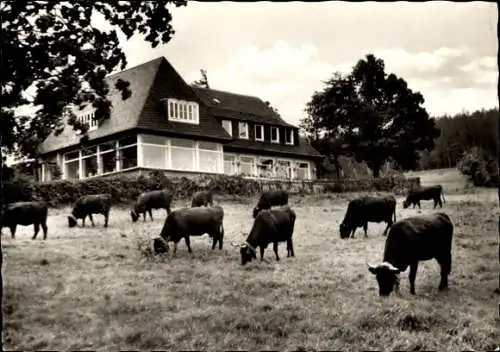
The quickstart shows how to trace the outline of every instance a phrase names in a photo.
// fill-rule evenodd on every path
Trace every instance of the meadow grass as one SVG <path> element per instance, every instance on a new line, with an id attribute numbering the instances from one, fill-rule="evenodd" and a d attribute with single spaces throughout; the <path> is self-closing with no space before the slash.
<path id="1" fill-rule="evenodd" d="M 188 254 L 184 241 L 180 242 L 175 259 L 169 255 L 152 258 L 139 248 L 152 237 L 159 234 L 165 217 L 164 210 L 154 212 L 155 221 L 132 223 L 127 209 L 113 207 L 108 229 L 103 229 L 103 216 L 95 216 L 96 227 L 67 228 L 66 217 L 69 209 L 50 209 L 48 241 L 31 240 L 32 227 L 18 227 L 17 239 L 12 240 L 8 229 L 4 229 L 2 244 L 4 251 L 4 349 L 9 350 L 115 350 L 119 349 L 164 350 L 402 350 L 494 350 L 500 340 L 497 286 L 499 269 L 498 252 L 498 200 L 495 190 L 479 189 L 473 194 L 449 193 L 443 210 L 449 214 L 455 226 L 452 269 L 447 292 L 438 292 L 439 268 L 435 261 L 421 262 L 417 276 L 415 297 L 409 294 L 408 271 L 402 274 L 400 294 L 380 299 L 375 278 L 367 270 L 366 262 L 376 263 L 382 259 L 385 238 L 382 234 L 385 224 L 369 224 L 368 237 L 359 228 L 355 239 L 344 241 L 339 238 L 338 229 L 348 201 L 356 194 L 326 194 L 315 196 L 291 196 L 290 203 L 298 214 L 294 234 L 295 258 L 286 258 L 285 244 L 280 245 L 281 262 L 276 262 L 271 245 L 264 254 L 270 263 L 256 261 L 241 267 L 238 249 L 231 246 L 231 241 L 242 241 L 252 225 L 251 209 L 256 199 L 218 199 L 225 209 L 225 243 L 222 251 L 210 249 L 211 242 L 206 235 L 191 240 L 194 255 Z M 403 197 L 398 197 L 397 218 L 433 212 L 432 201 L 424 201 L 422 210 L 401 208 Z M 186 201 L 175 201 L 174 208 L 188 205 Z"/>

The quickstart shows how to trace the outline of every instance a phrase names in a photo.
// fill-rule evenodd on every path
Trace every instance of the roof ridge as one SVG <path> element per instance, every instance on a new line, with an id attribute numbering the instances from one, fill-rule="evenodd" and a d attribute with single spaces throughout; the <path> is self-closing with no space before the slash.
<path id="1" fill-rule="evenodd" d="M 210 88 L 200 87 L 195 87 L 194 85 L 193 89 L 200 90 L 207 90 L 212 91 L 229 94 L 231 95 L 235 95 L 239 96 L 252 98 L 257 99 L 265 103 L 264 100 L 263 100 L 257 96 L 253 95 L 244 94 L 231 92 L 224 90 Z"/>
<path id="2" fill-rule="evenodd" d="M 154 61 L 161 60 L 166 60 L 163 55 L 158 57 L 150 60 L 139 64 L 129 68 L 113 73 L 105 77 L 105 79 L 108 79 L 120 74 L 133 70 L 135 70 L 143 66 L 153 63 Z"/>

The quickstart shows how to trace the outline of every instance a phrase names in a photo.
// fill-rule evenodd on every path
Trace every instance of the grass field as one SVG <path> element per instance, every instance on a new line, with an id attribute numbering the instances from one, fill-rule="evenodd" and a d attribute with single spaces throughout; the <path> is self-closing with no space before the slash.
<path id="1" fill-rule="evenodd" d="M 400 296 L 379 297 L 376 280 L 367 270 L 366 262 L 377 263 L 382 257 L 385 238 L 381 235 L 385 224 L 369 224 L 367 239 L 359 228 L 355 240 L 341 241 L 337 230 L 351 194 L 291 197 L 290 203 L 296 211 L 297 219 L 294 236 L 296 258 L 286 258 L 285 244 L 280 245 L 281 262 L 275 263 L 271 245 L 264 255 L 271 263 L 253 262 L 243 268 L 240 264 L 239 251 L 229 243 L 243 239 L 242 232 L 248 232 L 252 224 L 251 209 L 256 199 L 236 201 L 220 200 L 225 209 L 225 243 L 223 251 L 211 250 L 207 236 L 192 239 L 193 256 L 189 255 L 182 240 L 176 258 L 153 259 L 141 256 L 136 243 L 159 233 L 165 216 L 163 211 L 154 212 L 155 222 L 132 224 L 127 209 L 112 209 L 109 229 L 102 229 L 102 216 L 96 217 L 96 227 L 68 229 L 66 222 L 67 209 L 50 210 L 48 241 L 31 241 L 32 227 L 19 227 L 15 240 L 10 239 L 9 229 L 4 229 L 2 243 L 4 250 L 4 349 L 9 350 L 116 350 L 120 349 L 163 350 L 401 350 L 415 351 L 422 350 L 494 350 L 500 340 L 499 295 L 493 294 L 499 279 L 498 242 L 498 201 L 496 190 L 479 189 L 460 192 L 465 187 L 453 171 L 426 173 L 424 184 L 439 180 L 449 191 L 444 208 L 455 224 L 452 271 L 447 292 L 438 293 L 439 267 L 435 261 L 420 263 L 416 284 L 416 296 L 410 296 L 406 271 L 401 277 Z M 398 197 L 397 219 L 420 213 L 417 209 L 401 209 L 402 197 Z M 423 202 L 422 214 L 432 212 L 432 201 Z M 188 204 L 177 200 L 175 207 Z"/>

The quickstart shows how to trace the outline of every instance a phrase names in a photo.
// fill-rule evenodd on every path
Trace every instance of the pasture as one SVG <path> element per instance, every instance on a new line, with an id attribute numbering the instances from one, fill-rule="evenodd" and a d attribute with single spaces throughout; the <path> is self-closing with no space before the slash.
<path id="1" fill-rule="evenodd" d="M 31 241 L 32 227 L 19 227 L 14 241 L 6 227 L 3 231 L 2 244 L 4 251 L 4 348 L 8 350 L 160 349 L 167 350 L 409 350 L 494 350 L 500 340 L 500 321 L 498 313 L 498 296 L 493 293 L 498 284 L 498 197 L 495 189 L 469 189 L 453 171 L 427 173 L 422 184 L 432 184 L 437 179 L 443 184 L 446 202 L 442 210 L 449 214 L 454 224 L 453 262 L 448 291 L 438 293 L 439 267 L 435 261 L 420 263 L 416 281 L 416 297 L 409 294 L 408 270 L 401 274 L 400 294 L 380 299 L 375 278 L 367 269 L 366 262 L 377 264 L 382 258 L 385 239 L 382 235 L 385 224 L 369 224 L 367 239 L 359 227 L 355 239 L 343 241 L 339 238 L 338 227 L 352 194 L 332 194 L 312 196 L 290 196 L 290 204 L 298 214 L 294 234 L 295 258 L 286 258 L 286 244 L 279 245 L 281 261 L 276 263 L 271 244 L 266 250 L 265 257 L 270 263 L 256 261 L 241 267 L 239 249 L 231 246 L 231 242 L 245 240 L 241 232 L 248 232 L 252 224 L 251 210 L 257 199 L 215 199 L 225 209 L 225 238 L 223 251 L 210 249 L 211 242 L 206 235 L 191 239 L 192 257 L 181 239 L 176 257 L 149 258 L 141 254 L 137 245 L 160 232 L 165 216 L 164 210 L 154 212 L 155 221 L 131 223 L 129 209 L 112 208 L 108 229 L 103 229 L 103 216 L 93 216 L 97 226 L 68 228 L 66 219 L 69 209 L 49 209 L 48 240 Z M 402 209 L 403 197 L 398 196 L 397 219 L 419 214 L 418 209 Z M 432 201 L 423 201 L 421 214 L 433 212 Z M 174 200 L 173 209 L 187 205 L 191 200 Z"/>

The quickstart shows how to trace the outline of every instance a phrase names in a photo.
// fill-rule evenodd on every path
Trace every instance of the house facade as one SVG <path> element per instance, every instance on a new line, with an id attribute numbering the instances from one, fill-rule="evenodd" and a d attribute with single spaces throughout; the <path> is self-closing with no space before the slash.
<path id="1" fill-rule="evenodd" d="M 299 135 L 297 127 L 286 122 L 259 98 L 191 86 L 187 84 L 164 57 L 156 59 L 107 77 L 110 87 L 109 97 L 113 105 L 110 118 L 99 124 L 93 118 L 93 109 L 89 107 L 75 112 L 80 120 L 89 124 L 88 140 L 82 145 L 80 138 L 68 125 L 58 137 L 52 134 L 39 146 L 42 182 L 57 179 L 82 179 L 124 173 L 139 173 L 162 169 L 169 176 L 189 176 L 203 174 L 218 174 L 241 175 L 254 178 L 315 179 L 314 165 L 323 157 Z M 131 96 L 126 100 L 122 100 L 120 92 L 114 88 L 114 84 L 119 78 L 130 82 Z"/>

